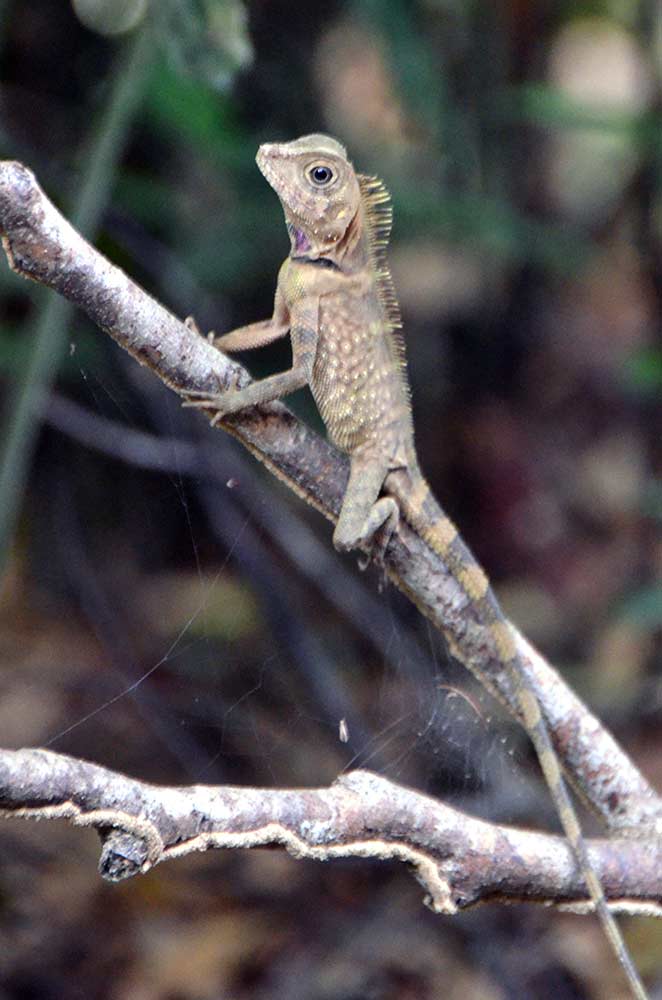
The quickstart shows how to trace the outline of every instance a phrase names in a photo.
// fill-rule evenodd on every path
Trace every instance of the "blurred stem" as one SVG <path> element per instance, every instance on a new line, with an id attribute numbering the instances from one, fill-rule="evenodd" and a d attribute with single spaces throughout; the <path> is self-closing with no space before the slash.
<path id="1" fill-rule="evenodd" d="M 6 34 L 6 24 L 8 16 L 10 12 L 11 0 L 0 0 L 0 37 L 5 38 Z"/>
<path id="2" fill-rule="evenodd" d="M 41 290 L 35 294 L 35 313 L 30 346 L 22 376 L 8 402 L 5 418 L 5 433 L 0 444 L 0 574 L 4 569 L 36 442 L 40 399 L 53 383 L 62 354 L 74 307 L 61 297 Z M 144 92 L 151 42 L 149 27 L 145 25 L 132 35 L 117 58 L 107 102 L 91 135 L 77 184 L 79 194 L 71 208 L 71 223 L 88 238 L 93 238 L 108 198 L 138 104 Z"/>
<path id="3" fill-rule="evenodd" d="M 662 38 L 662 6 L 659 0 L 643 0 L 639 10 L 639 34 L 642 46 L 647 53 L 654 80 L 654 95 L 650 112 L 654 124 L 651 134 L 651 142 L 645 145 L 638 183 L 639 208 L 638 215 L 638 239 L 640 252 L 648 271 L 656 302 L 656 315 L 660 316 L 662 308 L 662 248 L 660 244 L 657 214 L 662 196 L 662 143 L 660 139 L 660 125 L 662 121 L 662 97 L 660 93 L 662 78 L 659 67 L 657 48 Z M 662 326 L 658 320 L 656 330 L 658 344 L 662 343 Z"/>

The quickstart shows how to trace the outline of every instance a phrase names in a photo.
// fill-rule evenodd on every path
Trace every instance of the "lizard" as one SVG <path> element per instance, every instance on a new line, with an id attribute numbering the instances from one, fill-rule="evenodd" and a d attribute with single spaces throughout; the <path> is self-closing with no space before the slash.
<path id="1" fill-rule="evenodd" d="M 210 411 L 213 426 L 242 409 L 281 398 L 308 384 L 331 441 L 350 458 L 350 471 L 332 541 L 338 551 L 361 549 L 380 562 L 401 517 L 441 559 L 462 589 L 483 627 L 488 630 L 500 662 L 508 670 L 524 728 L 533 744 L 565 834 L 595 910 L 636 997 L 645 1000 L 647 994 L 630 957 L 590 858 L 577 816 L 537 695 L 520 659 L 513 631 L 483 570 L 431 492 L 417 459 L 399 308 L 386 257 L 392 222 L 390 196 L 379 177 L 357 173 L 340 142 L 323 134 L 311 134 L 289 142 L 261 144 L 256 158 L 258 167 L 280 199 L 290 240 L 290 251 L 279 271 L 272 318 L 236 329 L 213 340 L 216 347 L 227 352 L 257 348 L 289 334 L 292 348 L 292 368 L 238 388 L 190 395 L 183 404 Z"/>

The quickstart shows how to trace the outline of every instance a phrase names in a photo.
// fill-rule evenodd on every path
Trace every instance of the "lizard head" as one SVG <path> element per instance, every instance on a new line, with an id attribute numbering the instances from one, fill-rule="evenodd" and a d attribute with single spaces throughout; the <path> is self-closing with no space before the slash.
<path id="1" fill-rule="evenodd" d="M 278 195 L 283 207 L 292 245 L 292 255 L 316 259 L 323 257 L 336 261 L 347 251 L 342 241 L 360 208 L 360 190 L 356 175 L 343 146 L 331 137 L 315 133 L 286 143 L 270 143 L 260 146 L 257 156 L 258 167 Z"/>

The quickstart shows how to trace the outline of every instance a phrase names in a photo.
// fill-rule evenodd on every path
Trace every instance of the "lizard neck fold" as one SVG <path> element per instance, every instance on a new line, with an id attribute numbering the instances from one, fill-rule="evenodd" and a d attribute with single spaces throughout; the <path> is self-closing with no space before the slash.
<path id="1" fill-rule="evenodd" d="M 342 234 L 331 242 L 324 234 L 312 230 L 304 225 L 298 225 L 296 220 L 288 220 L 287 227 L 291 245 L 290 258 L 352 273 L 366 266 L 369 261 L 369 248 L 364 225 L 362 204 L 359 207 Z"/>

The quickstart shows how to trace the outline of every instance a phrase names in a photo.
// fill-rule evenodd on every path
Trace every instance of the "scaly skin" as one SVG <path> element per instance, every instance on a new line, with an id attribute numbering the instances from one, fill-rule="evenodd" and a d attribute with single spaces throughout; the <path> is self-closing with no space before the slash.
<path id="1" fill-rule="evenodd" d="M 517 653 L 513 633 L 482 570 L 435 499 L 417 464 L 397 304 L 384 254 L 392 223 L 388 195 L 378 179 L 356 174 L 341 144 L 328 136 L 310 135 L 288 143 L 262 145 L 256 163 L 282 201 L 292 250 L 280 269 L 272 319 L 235 330 L 215 341 L 220 349 L 228 351 L 257 347 L 290 333 L 292 344 L 293 368 L 237 390 L 196 396 L 186 404 L 214 411 L 213 423 L 245 407 L 274 400 L 309 384 L 332 442 L 350 456 L 350 476 L 332 541 L 340 551 L 367 547 L 379 559 L 401 515 L 445 562 L 473 605 L 483 626 L 490 631 L 498 656 L 511 675 L 523 723 L 533 743 L 567 837 L 609 941 L 626 974 L 634 997 L 647 997 L 606 901 L 603 888 L 590 862 L 581 830 L 540 705 Z"/>

